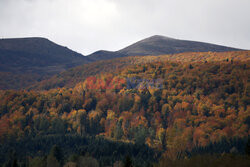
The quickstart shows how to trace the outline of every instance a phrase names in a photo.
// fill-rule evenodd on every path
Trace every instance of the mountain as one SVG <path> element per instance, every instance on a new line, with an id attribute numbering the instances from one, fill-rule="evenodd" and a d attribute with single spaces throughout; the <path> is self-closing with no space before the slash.
<path id="1" fill-rule="evenodd" d="M 43 38 L 33 37 L 35 38 L 22 38 L 4 39 L 0 39 L 0 77 L 1 75 L 0 84 L 0 89 L 12 89 L 21 88 L 35 82 L 63 71 L 70 68 L 87 63 L 92 62 L 89 58 L 84 56 L 65 47 L 59 45 L 47 39 Z"/>
<path id="2" fill-rule="evenodd" d="M 175 55 L 176 53 L 191 52 L 214 52 L 237 51 L 238 49 L 206 43 L 182 40 L 175 39 L 157 35 L 153 36 L 137 42 L 123 49 L 116 51 L 110 51 L 100 50 L 88 56 L 84 56 L 65 47 L 59 45 L 47 39 L 38 37 L 26 38 L 0 39 L 0 89 L 20 89 L 30 87 L 38 82 L 42 81 L 47 82 L 46 80 L 54 76 L 53 82 L 57 83 L 52 85 L 49 81 L 50 86 L 47 88 L 55 87 L 51 85 L 61 86 L 74 84 L 83 79 L 90 74 L 92 75 L 101 72 L 106 72 L 115 69 L 112 67 L 107 67 L 110 66 L 109 62 L 102 62 L 95 64 L 91 64 L 85 67 L 84 70 L 80 71 L 81 67 L 67 71 L 67 69 L 82 65 L 88 63 L 116 58 L 132 56 L 142 56 L 157 55 L 155 56 L 170 54 Z M 129 65 L 130 61 L 120 60 L 124 62 L 119 65 L 124 66 L 124 64 Z M 56 82 L 54 79 L 59 77 L 53 75 L 57 75 L 61 78 Z M 100 68 L 105 66 L 107 70 Z M 73 76 L 72 71 L 76 72 Z M 142 61 L 144 60 L 138 59 L 137 61 Z M 102 65 L 102 63 L 107 63 L 106 65 Z M 67 72 L 62 74 L 60 73 L 65 71 Z M 176 60 L 173 56 L 172 60 Z M 65 78 L 60 77 L 65 75 Z M 92 69 L 89 71 L 86 69 Z"/>
<path id="3" fill-rule="evenodd" d="M 91 60 L 96 61 L 101 60 L 105 60 L 121 57 L 128 57 L 126 56 L 128 55 L 117 52 L 108 51 L 102 50 L 98 50 L 100 51 L 97 51 L 88 56 Z"/>
<path id="4" fill-rule="evenodd" d="M 83 63 L 90 62 L 89 58 L 85 57 L 84 56 L 65 47 L 59 45 L 47 39 L 43 38 L 18 38 L 14 39 L 0 39 L 0 59 L 3 64 L 1 64 L 2 70 L 5 67 L 9 69 L 14 67 L 6 66 L 10 64 L 16 68 L 20 68 L 26 71 L 27 64 L 29 67 L 34 66 L 45 67 L 49 66 L 62 65 L 66 68 L 74 67 Z"/>
<path id="5" fill-rule="evenodd" d="M 239 49 L 228 47 L 212 44 L 200 42 L 176 39 L 158 35 L 157 35 L 150 37 L 137 42 L 129 46 L 115 52 L 103 51 L 99 51 L 94 53 L 88 56 L 92 59 L 99 60 L 103 60 L 117 57 L 134 56 L 159 55 L 170 54 L 182 53 L 185 52 L 207 52 L 211 51 L 213 52 L 217 52 L 236 51 L 241 49 Z"/>

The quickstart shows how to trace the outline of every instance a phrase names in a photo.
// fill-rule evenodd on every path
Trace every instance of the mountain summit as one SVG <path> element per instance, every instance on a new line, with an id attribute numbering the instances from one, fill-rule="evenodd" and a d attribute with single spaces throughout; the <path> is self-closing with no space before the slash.
<path id="1" fill-rule="evenodd" d="M 28 85 L 35 82 L 51 76 L 55 74 L 63 71 L 70 68 L 90 62 L 89 58 L 84 56 L 65 47 L 59 45 L 45 38 L 34 37 L 32 38 L 18 38 L 4 39 L 0 39 L 0 89 L 12 88 L 14 89 L 22 87 L 24 85 Z M 19 82 L 20 80 L 26 83 Z"/>
<path id="2" fill-rule="evenodd" d="M 82 64 L 84 62 L 88 62 L 88 58 L 87 58 L 80 54 L 71 50 L 66 47 L 61 46 L 45 38 L 34 37 L 32 38 L 16 38 L 4 39 L 0 39 L 0 58 L 1 62 L 5 62 L 5 64 L 11 63 L 11 65 L 22 65 L 27 64 L 30 66 L 47 66 L 59 64 L 61 65 L 64 64 L 68 66 L 74 66 Z"/>
<path id="3" fill-rule="evenodd" d="M 172 38 L 158 35 L 155 35 L 137 42 L 125 48 L 115 52 L 103 51 L 101 52 L 96 52 L 90 55 L 89 55 L 91 59 L 97 59 L 101 60 L 106 59 L 117 57 L 132 56 L 137 56 L 156 55 L 173 54 L 187 52 L 206 52 L 210 51 L 214 52 L 235 51 L 240 50 L 238 49 L 224 46 L 207 43 L 194 41 L 182 40 Z"/>

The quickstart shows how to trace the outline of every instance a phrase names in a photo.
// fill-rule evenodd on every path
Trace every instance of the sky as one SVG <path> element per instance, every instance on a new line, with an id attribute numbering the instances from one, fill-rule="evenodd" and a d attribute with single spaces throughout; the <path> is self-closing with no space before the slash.
<path id="1" fill-rule="evenodd" d="M 45 37 L 59 44 L 81 53 L 87 55 L 98 50 L 109 50 L 113 51 L 121 49 L 137 41 L 153 35 L 160 35 L 180 39 L 200 41 L 245 49 L 250 49 L 250 0 L 0 0 L 0 38 L 33 37 Z"/>

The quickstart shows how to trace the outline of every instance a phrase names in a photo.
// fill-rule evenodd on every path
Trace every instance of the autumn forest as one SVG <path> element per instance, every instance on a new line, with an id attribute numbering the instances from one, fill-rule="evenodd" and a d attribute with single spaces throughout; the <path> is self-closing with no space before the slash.
<path id="1" fill-rule="evenodd" d="M 144 167 L 151 166 L 157 167 L 174 166 L 240 166 L 245 167 L 250 165 L 250 101 L 250 51 L 233 51 L 231 52 L 194 52 L 155 56 L 149 56 L 127 57 L 100 61 L 76 67 L 47 79 L 18 90 L 0 90 L 0 166 L 42 167 L 51 166 L 55 167 L 64 166 L 68 167 L 85 166 L 91 167 L 102 166 L 140 166 Z"/>

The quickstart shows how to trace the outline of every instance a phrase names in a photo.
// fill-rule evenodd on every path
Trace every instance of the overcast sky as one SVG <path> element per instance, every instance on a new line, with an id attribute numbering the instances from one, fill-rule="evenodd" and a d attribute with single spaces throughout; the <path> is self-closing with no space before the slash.
<path id="1" fill-rule="evenodd" d="M 45 37 L 61 45 L 66 46 L 85 55 L 101 49 L 106 50 L 117 50 L 144 38 L 154 35 L 162 35 L 175 38 L 207 42 L 246 49 L 250 49 L 250 0 L 0 0 L 0 38 L 27 37 L 39 36 L 40 37 Z"/>

